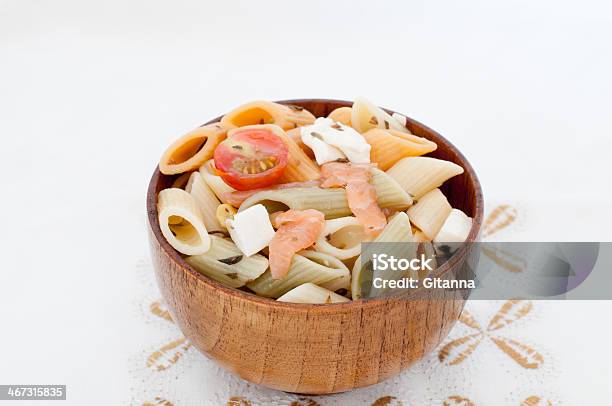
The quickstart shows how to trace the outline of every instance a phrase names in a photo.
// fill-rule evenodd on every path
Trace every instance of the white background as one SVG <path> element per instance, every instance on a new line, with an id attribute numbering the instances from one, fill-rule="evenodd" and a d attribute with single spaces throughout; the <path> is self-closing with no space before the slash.
<path id="1" fill-rule="evenodd" d="M 605 1 L 321 1 L 58 1 L 0 0 L 0 170 L 3 178 L 0 205 L 0 321 L 0 383 L 67 383 L 71 404 L 130 404 L 129 356 L 142 348 L 143 335 L 134 306 L 141 282 L 134 270 L 138 260 L 147 256 L 144 216 L 145 190 L 157 160 L 167 145 L 181 134 L 239 104 L 250 100 L 319 97 L 350 99 L 362 94 L 386 107 L 403 112 L 441 132 L 463 151 L 478 172 L 488 201 L 511 201 L 528 208 L 531 216 L 515 239 L 611 240 L 612 64 L 612 7 Z M 563 404 L 601 404 L 610 393 L 612 351 L 604 344 L 610 341 L 609 303 L 559 304 L 549 331 L 559 328 L 559 333 L 542 340 L 560 348 L 559 374 L 568 382 Z"/>

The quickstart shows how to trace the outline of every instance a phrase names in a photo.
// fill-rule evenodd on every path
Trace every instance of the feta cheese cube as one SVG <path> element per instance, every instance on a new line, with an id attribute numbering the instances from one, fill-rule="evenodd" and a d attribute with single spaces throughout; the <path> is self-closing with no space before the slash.
<path id="1" fill-rule="evenodd" d="M 248 257 L 255 254 L 268 245 L 274 236 L 275 232 L 270 221 L 268 213 L 265 207 L 261 204 L 257 204 L 244 210 L 236 214 L 233 219 L 226 219 L 226 225 L 231 238 L 239 249 Z"/>
<path id="2" fill-rule="evenodd" d="M 453 209 L 445 221 L 437 235 L 434 237 L 433 241 L 437 243 L 452 242 L 464 242 L 467 238 L 472 225 L 472 219 L 460 210 L 456 209 Z"/>

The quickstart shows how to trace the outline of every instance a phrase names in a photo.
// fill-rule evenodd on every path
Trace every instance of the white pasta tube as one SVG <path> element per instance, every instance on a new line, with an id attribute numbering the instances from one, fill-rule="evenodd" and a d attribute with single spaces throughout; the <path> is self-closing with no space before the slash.
<path id="1" fill-rule="evenodd" d="M 447 199 L 441 191 L 436 188 L 421 197 L 418 202 L 407 210 L 410 221 L 415 225 L 431 240 L 437 235 L 448 216 L 450 215 L 452 208 Z"/>
<path id="2" fill-rule="evenodd" d="M 332 255 L 341 260 L 345 260 L 356 256 L 361 253 L 361 242 L 370 240 L 366 235 L 362 224 L 354 217 L 349 216 L 325 221 L 324 229 L 314 245 L 315 250 Z"/>
<path id="3" fill-rule="evenodd" d="M 202 216 L 202 214 L 194 198 L 184 190 L 176 188 L 169 188 L 159 192 L 157 205 L 159 222 L 162 233 L 171 246 L 181 253 L 187 255 L 195 255 L 202 254 L 208 251 L 210 247 L 210 237 L 207 232 Z"/>
<path id="4" fill-rule="evenodd" d="M 235 244 L 230 240 L 215 235 L 211 235 L 211 248 L 204 254 L 187 257 L 186 261 L 199 272 L 219 282 L 231 287 L 236 288 L 243 286 L 248 282 L 253 281 L 266 271 L 268 267 L 268 260 L 265 256 L 257 254 L 249 257 L 244 256 Z"/>
<path id="5" fill-rule="evenodd" d="M 428 157 L 408 157 L 400 160 L 387 171 L 387 174 L 399 183 L 404 190 L 417 200 L 428 192 L 440 186 L 447 180 L 464 172 L 462 167 L 452 162 Z"/>
<path id="6" fill-rule="evenodd" d="M 410 133 L 410 131 L 382 109 L 363 97 L 357 97 L 352 105 L 351 120 L 351 126 L 361 133 L 364 133 L 372 128 L 391 129 L 408 133 Z"/>
<path id="7" fill-rule="evenodd" d="M 342 289 L 350 290 L 350 285 L 351 277 L 349 269 L 344 263 L 334 256 L 321 252 L 310 250 L 304 250 L 299 252 L 300 255 L 328 268 L 337 269 L 342 271 L 342 277 L 328 281 L 328 282 L 319 283 L 320 286 L 332 291 L 336 291 Z"/>
<path id="8" fill-rule="evenodd" d="M 192 173 L 185 187 L 185 191 L 191 194 L 194 198 L 199 207 L 202 214 L 204 223 L 208 232 L 224 231 L 225 227 L 220 224 L 216 217 L 217 208 L 221 204 L 217 197 L 206 183 L 200 173 L 196 171 Z"/>
<path id="9" fill-rule="evenodd" d="M 329 290 L 316 285 L 312 283 L 305 283 L 291 290 L 280 297 L 276 300 L 283 302 L 317 304 L 324 304 L 348 302 L 350 300 Z"/>
<path id="10" fill-rule="evenodd" d="M 289 271 L 285 277 L 280 279 L 274 279 L 268 269 L 264 274 L 254 281 L 246 284 L 249 288 L 261 296 L 276 298 L 281 296 L 290 290 L 302 284 L 310 282 L 319 285 L 338 279 L 344 278 L 350 273 L 348 269 L 338 269 L 322 265 L 316 261 L 307 258 L 299 254 L 295 254 L 292 259 Z"/>
<path id="11" fill-rule="evenodd" d="M 214 160 L 211 159 L 204 164 L 200 167 L 199 171 L 203 178 L 206 183 L 214 193 L 219 200 L 223 203 L 228 203 L 227 199 L 230 193 L 236 191 L 235 189 L 228 185 L 223 181 L 221 177 L 216 174 L 216 170 L 214 164 Z"/>

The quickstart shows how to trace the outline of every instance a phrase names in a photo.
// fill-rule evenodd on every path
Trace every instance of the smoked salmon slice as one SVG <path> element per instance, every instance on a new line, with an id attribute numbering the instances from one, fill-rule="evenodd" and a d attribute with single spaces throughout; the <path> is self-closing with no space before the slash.
<path id="1" fill-rule="evenodd" d="M 360 223 L 364 226 L 365 233 L 369 236 L 373 237 L 379 234 L 384 228 L 387 222 L 384 214 L 377 202 L 377 197 L 375 189 L 371 182 L 371 165 L 345 163 L 341 162 L 330 162 L 322 166 L 321 171 L 321 176 L 323 180 L 321 187 L 325 188 L 345 186 L 346 190 L 348 205 L 352 212 Z"/>
<path id="2" fill-rule="evenodd" d="M 323 229 L 325 221 L 323 213 L 313 209 L 305 210 L 290 210 L 279 214 L 274 218 L 275 226 L 278 227 L 269 245 L 269 262 L 271 274 L 274 279 L 279 279 L 284 277 L 288 273 L 293 255 L 297 252 L 310 246 L 316 241 Z"/>

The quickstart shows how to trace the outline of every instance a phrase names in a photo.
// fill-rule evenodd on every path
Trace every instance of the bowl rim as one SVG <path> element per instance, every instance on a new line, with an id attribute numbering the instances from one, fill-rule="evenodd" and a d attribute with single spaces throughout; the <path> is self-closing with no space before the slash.
<path id="1" fill-rule="evenodd" d="M 385 305 L 392 301 L 405 300 L 410 299 L 394 297 L 370 298 L 352 300 L 348 302 L 324 304 L 314 304 L 282 302 L 226 286 L 204 275 L 192 268 L 168 242 L 162 235 L 158 219 L 156 187 L 162 175 L 158 165 L 153 173 L 147 189 L 146 201 L 147 215 L 147 224 L 151 232 L 149 237 L 154 236 L 163 253 L 179 266 L 185 275 L 204 285 L 240 300 L 245 300 L 254 305 L 277 308 L 286 310 L 290 309 L 298 311 L 324 311 L 328 309 L 334 312 L 356 308 L 372 307 Z M 472 225 L 467 239 L 468 243 L 477 241 L 482 223 L 484 208 L 484 200 L 480 183 L 475 171 L 468 160 L 457 147 L 436 131 L 402 113 L 398 113 L 406 117 L 407 121 L 422 128 L 438 138 L 459 157 L 465 172 L 469 173 L 473 181 L 475 200 L 475 212 Z M 298 105 L 306 103 L 332 103 L 351 106 L 353 102 L 339 99 L 304 98 L 296 99 L 280 100 L 276 103 Z M 436 276 L 441 276 L 453 268 L 460 258 L 467 254 L 468 244 L 464 244 L 456 253 L 439 268 L 434 271 Z M 211 124 L 220 120 L 222 116 L 218 116 L 202 125 Z M 389 114 L 396 113 L 392 109 L 382 108 Z M 421 292 L 424 288 L 416 288 L 414 292 Z"/>

